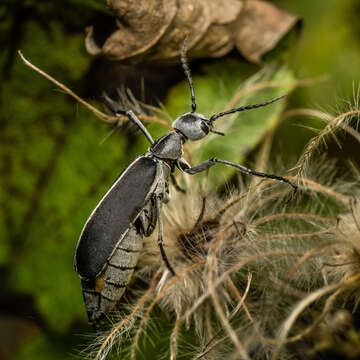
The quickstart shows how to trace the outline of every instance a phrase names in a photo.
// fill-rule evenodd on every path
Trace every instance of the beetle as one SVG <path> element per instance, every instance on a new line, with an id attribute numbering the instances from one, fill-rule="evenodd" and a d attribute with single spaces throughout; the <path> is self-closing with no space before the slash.
<path id="1" fill-rule="evenodd" d="M 150 147 L 146 153 L 137 157 L 121 174 L 99 202 L 84 225 L 75 252 L 74 268 L 81 278 L 84 300 L 90 323 L 95 324 L 105 315 L 109 313 L 122 296 L 134 270 L 142 247 L 142 239 L 152 234 L 157 223 L 158 226 L 157 241 L 163 261 L 172 275 L 176 274 L 166 255 L 163 245 L 161 208 L 169 199 L 169 178 L 177 167 L 182 172 L 192 175 L 204 171 L 217 164 L 227 165 L 247 174 L 278 180 L 291 185 L 296 192 L 297 185 L 280 176 L 258 172 L 226 160 L 213 158 L 192 167 L 183 159 L 183 144 L 188 140 L 200 140 L 211 132 L 220 135 L 225 135 L 214 130 L 214 122 L 220 117 L 233 113 L 265 106 L 280 100 L 284 96 L 259 104 L 249 105 L 225 111 L 207 118 L 196 111 L 195 94 L 190 70 L 186 58 L 186 38 L 181 53 L 181 62 L 190 87 L 191 99 L 191 111 L 178 117 L 172 124 L 173 130 L 155 141 L 132 110 L 125 111 L 117 106 L 115 102 L 107 98 L 110 109 L 118 115 L 124 115 L 140 129 L 150 143 Z"/>

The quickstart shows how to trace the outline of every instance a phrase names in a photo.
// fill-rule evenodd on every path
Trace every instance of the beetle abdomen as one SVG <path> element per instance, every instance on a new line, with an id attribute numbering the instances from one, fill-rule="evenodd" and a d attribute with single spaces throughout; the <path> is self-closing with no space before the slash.
<path id="1" fill-rule="evenodd" d="M 137 264 L 139 254 L 143 245 L 142 235 L 137 232 L 135 227 L 131 227 L 125 237 L 118 245 L 112 255 L 108 260 L 103 272 L 93 281 L 82 280 L 82 283 L 84 300 L 90 324 L 95 323 L 105 314 L 109 313 L 122 296 Z"/>

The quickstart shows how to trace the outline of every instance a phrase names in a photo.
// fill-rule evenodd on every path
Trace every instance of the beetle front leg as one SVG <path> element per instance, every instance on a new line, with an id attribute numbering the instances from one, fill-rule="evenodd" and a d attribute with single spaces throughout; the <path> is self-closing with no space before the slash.
<path id="1" fill-rule="evenodd" d="M 178 184 L 175 177 L 173 173 L 171 173 L 170 176 L 173 184 L 176 190 L 183 193 L 186 193 L 186 191 L 182 188 Z"/>
<path id="2" fill-rule="evenodd" d="M 298 186 L 285 178 L 280 176 L 260 172 L 249 169 L 243 166 L 229 161 L 216 158 L 212 158 L 196 166 L 182 169 L 185 172 L 192 175 L 206 170 L 219 163 L 229 166 L 233 167 L 244 173 L 260 177 L 272 179 L 284 182 L 288 184 L 293 187 L 295 194 L 297 190 Z"/>
<path id="3" fill-rule="evenodd" d="M 165 262 L 166 266 L 172 274 L 174 277 L 176 274 L 169 262 L 164 249 L 163 244 L 163 240 L 162 236 L 163 232 L 162 223 L 161 211 L 162 201 L 162 195 L 157 195 L 155 198 L 156 203 L 156 207 L 158 223 L 158 246 L 159 246 L 163 261 Z"/>
<path id="4" fill-rule="evenodd" d="M 130 121 L 131 121 L 138 126 L 150 143 L 152 145 L 154 142 L 150 134 L 143 124 L 142 123 L 136 116 L 132 110 L 130 110 L 126 112 L 126 114 Z"/>

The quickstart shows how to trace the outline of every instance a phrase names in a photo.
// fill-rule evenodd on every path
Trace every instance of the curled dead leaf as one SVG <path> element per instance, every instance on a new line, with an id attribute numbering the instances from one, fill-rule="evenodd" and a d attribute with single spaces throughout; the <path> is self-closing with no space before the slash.
<path id="1" fill-rule="evenodd" d="M 299 23 L 299 18 L 296 17 L 278 8 L 271 4 L 264 1 L 252 0 L 254 1 L 247 1 L 240 16 L 237 20 L 235 27 L 236 31 L 234 31 L 236 48 L 249 60 L 256 63 L 260 62 L 262 55 L 276 46 L 280 39 Z"/>
<path id="2" fill-rule="evenodd" d="M 96 55 L 101 54 L 113 60 L 125 61 L 129 63 L 155 62 L 175 62 L 179 61 L 181 47 L 185 37 L 188 36 L 188 51 L 191 57 L 217 57 L 224 56 L 235 47 L 249 61 L 259 63 L 263 55 L 270 50 L 292 29 L 301 22 L 299 18 L 265 1 L 255 0 L 250 1 L 240 0 L 184 0 L 180 1 L 172 0 L 139 0 L 135 2 L 128 0 L 108 0 L 109 7 L 116 16 L 116 24 L 117 30 L 110 34 L 103 43 L 99 44 L 96 40 L 94 27 L 88 27 L 85 44 L 89 53 Z"/>
<path id="3" fill-rule="evenodd" d="M 177 11 L 177 0 L 144 0 L 135 2 L 131 0 L 108 0 L 108 7 L 113 11 L 117 18 L 116 24 L 119 29 L 110 35 L 100 47 L 94 37 L 94 28 L 91 26 L 86 29 L 87 33 L 85 44 L 88 52 L 95 55 L 102 54 L 112 59 L 121 60 L 134 58 L 138 57 L 137 62 L 142 58 L 144 53 L 158 42 L 173 21 Z"/>

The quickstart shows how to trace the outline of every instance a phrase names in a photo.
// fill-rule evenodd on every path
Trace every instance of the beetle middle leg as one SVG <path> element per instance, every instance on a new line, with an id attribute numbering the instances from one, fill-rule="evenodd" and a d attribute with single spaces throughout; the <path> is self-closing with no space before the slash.
<path id="1" fill-rule="evenodd" d="M 213 158 L 203 162 L 196 166 L 182 169 L 185 172 L 192 175 L 206 170 L 219 163 L 233 167 L 241 171 L 242 172 L 247 174 L 265 178 L 268 178 L 284 182 L 288 184 L 293 187 L 295 194 L 297 190 L 297 185 L 293 183 L 289 180 L 283 177 L 271 174 L 264 173 L 252 170 L 247 168 L 243 166 L 229 161 L 216 158 Z"/>
<path id="2" fill-rule="evenodd" d="M 138 230 L 146 237 L 150 236 L 154 230 L 157 220 L 157 214 L 156 210 L 155 201 L 154 199 L 150 199 L 144 207 L 138 218 L 135 223 Z"/>
<path id="3" fill-rule="evenodd" d="M 186 193 L 185 189 L 184 189 L 179 185 L 178 184 L 174 175 L 173 174 L 172 172 L 170 175 L 170 176 L 174 186 L 177 191 L 184 193 Z"/>
<path id="4" fill-rule="evenodd" d="M 162 195 L 156 195 L 155 199 L 156 203 L 156 208 L 158 223 L 158 246 L 159 246 L 163 261 L 165 262 L 166 266 L 172 274 L 174 277 L 176 274 L 169 262 L 163 246 L 163 238 L 162 217 L 161 213 L 162 199 Z"/>

